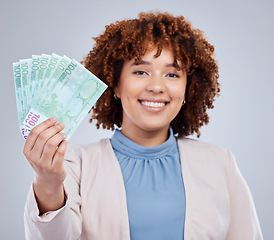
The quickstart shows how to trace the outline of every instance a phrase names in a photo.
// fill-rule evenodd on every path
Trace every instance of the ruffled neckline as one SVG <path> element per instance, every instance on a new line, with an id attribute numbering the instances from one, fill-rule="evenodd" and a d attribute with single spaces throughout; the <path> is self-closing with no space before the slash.
<path id="1" fill-rule="evenodd" d="M 157 146 L 153 147 L 145 147 L 138 144 L 134 142 L 121 133 L 120 129 L 116 129 L 111 139 L 111 142 L 113 149 L 121 153 L 126 156 L 136 159 L 158 159 L 162 157 L 167 155 L 177 149 L 176 139 L 173 133 L 173 131 L 171 127 L 169 129 L 169 138 L 163 143 Z"/>

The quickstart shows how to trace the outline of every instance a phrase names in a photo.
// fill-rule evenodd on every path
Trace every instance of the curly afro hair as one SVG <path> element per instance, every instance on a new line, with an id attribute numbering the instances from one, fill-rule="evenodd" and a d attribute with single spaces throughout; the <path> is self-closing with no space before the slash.
<path id="1" fill-rule="evenodd" d="M 181 137 L 187 136 L 196 132 L 198 137 L 200 136 L 200 127 L 209 122 L 209 117 L 206 111 L 209 108 L 213 108 L 214 96 L 219 95 L 220 87 L 218 81 L 219 76 L 217 63 L 214 57 L 214 48 L 205 38 L 202 31 L 193 28 L 189 22 L 182 16 L 176 17 L 168 13 L 149 13 L 140 13 L 137 19 L 124 20 L 116 22 L 107 26 L 104 33 L 94 39 L 95 43 L 94 47 L 85 58 L 83 62 L 85 67 L 92 72 L 109 86 L 104 93 L 96 103 L 92 109 L 92 115 L 90 122 L 95 119 L 97 120 L 96 126 L 105 128 L 114 130 L 115 126 L 121 127 L 122 121 L 122 107 L 120 99 L 114 99 L 114 90 L 118 83 L 124 61 L 134 59 L 138 65 L 148 48 L 148 43 L 153 44 L 158 50 L 155 57 L 159 56 L 163 47 L 167 47 L 173 52 L 175 65 L 179 61 L 181 61 L 187 74 L 187 82 L 185 98 L 186 102 L 171 123 L 173 131 Z"/>

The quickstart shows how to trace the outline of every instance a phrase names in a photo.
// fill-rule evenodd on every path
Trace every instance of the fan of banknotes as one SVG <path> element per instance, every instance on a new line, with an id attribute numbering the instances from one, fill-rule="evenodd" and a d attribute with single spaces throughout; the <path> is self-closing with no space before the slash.
<path id="1" fill-rule="evenodd" d="M 67 135 L 68 140 L 84 118 L 88 112 L 108 86 L 95 76 L 76 60 L 72 60 L 66 56 L 60 56 L 56 54 L 49 55 L 43 54 L 41 55 L 32 55 L 32 59 L 23 59 L 13 64 L 13 68 L 17 105 L 18 116 L 20 128 L 22 135 L 26 139 L 31 129 L 43 121 L 53 116 L 57 117 L 58 122 L 62 122 L 66 125 L 64 131 Z"/>

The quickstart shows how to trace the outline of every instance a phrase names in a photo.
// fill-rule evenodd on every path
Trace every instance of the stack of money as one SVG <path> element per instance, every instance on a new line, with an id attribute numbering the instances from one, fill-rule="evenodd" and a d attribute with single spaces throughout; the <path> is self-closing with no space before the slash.
<path id="1" fill-rule="evenodd" d="M 62 57 L 56 54 L 49 55 L 44 54 L 40 55 L 33 55 L 31 59 L 24 59 L 12 64 L 13 68 L 17 105 L 18 116 L 20 128 L 22 135 L 26 139 L 31 129 L 48 118 L 56 116 L 59 122 L 62 122 L 66 125 L 64 131 L 67 135 L 68 140 L 84 118 L 88 112 L 108 86 L 104 83 L 74 59 L 72 60 L 66 56 Z"/>

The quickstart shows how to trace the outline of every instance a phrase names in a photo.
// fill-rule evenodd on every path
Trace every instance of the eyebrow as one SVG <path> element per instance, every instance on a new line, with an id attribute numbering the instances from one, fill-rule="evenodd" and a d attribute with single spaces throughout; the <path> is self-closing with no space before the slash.
<path id="1" fill-rule="evenodd" d="M 152 63 L 151 62 L 142 60 L 140 63 L 136 64 L 134 61 L 134 64 L 133 62 L 131 66 L 146 65 L 152 65 Z M 168 63 L 170 64 L 166 64 L 165 67 L 172 67 L 177 69 L 176 65 L 173 63 Z"/>

